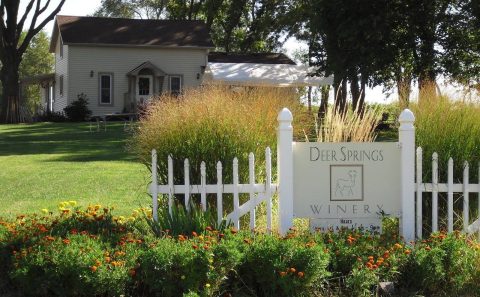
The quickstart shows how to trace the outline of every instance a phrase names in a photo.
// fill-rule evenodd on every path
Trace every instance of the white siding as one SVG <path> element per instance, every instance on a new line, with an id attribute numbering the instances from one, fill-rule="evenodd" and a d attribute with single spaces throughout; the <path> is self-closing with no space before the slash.
<path id="1" fill-rule="evenodd" d="M 69 46 L 63 44 L 63 59 L 60 55 L 60 49 L 61 43 L 60 36 L 56 46 L 55 55 L 55 85 L 53 110 L 56 112 L 63 112 L 63 108 L 64 108 L 72 101 L 68 98 L 69 82 L 68 68 L 69 54 Z M 63 74 L 63 97 L 60 93 L 60 78 Z"/>
<path id="2" fill-rule="evenodd" d="M 122 112 L 124 108 L 124 94 L 129 91 L 127 73 L 146 61 L 150 62 L 168 74 L 175 75 L 183 75 L 183 88 L 199 86 L 203 78 L 197 79 L 197 74 L 201 73 L 201 66 L 206 66 L 206 60 L 207 50 L 203 49 L 191 49 L 179 48 L 171 49 L 159 48 L 113 47 L 73 46 L 69 46 L 69 73 L 68 77 L 69 83 L 68 95 L 70 101 L 81 93 L 85 93 L 89 101 L 89 107 L 95 115 L 118 112 Z M 113 105 L 109 106 L 100 106 L 98 102 L 99 92 L 99 73 L 113 73 Z M 165 77 L 162 90 L 168 90 L 168 77 Z M 91 70 L 95 74 L 91 78 Z"/>

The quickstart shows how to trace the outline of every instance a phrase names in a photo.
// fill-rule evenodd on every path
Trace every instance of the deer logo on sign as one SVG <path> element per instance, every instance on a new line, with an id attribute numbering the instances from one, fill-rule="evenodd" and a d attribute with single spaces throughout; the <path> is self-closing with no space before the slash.
<path id="1" fill-rule="evenodd" d="M 336 197 L 349 197 L 353 196 L 353 189 L 355 186 L 357 171 L 355 170 L 350 170 L 348 173 L 348 178 L 344 179 L 341 178 L 337 179 L 336 183 L 335 194 Z"/>

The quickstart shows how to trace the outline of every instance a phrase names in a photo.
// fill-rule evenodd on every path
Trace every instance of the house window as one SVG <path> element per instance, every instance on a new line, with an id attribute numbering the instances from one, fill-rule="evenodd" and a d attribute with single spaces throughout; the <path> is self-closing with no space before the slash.
<path id="1" fill-rule="evenodd" d="M 112 104 L 113 95 L 112 90 L 113 92 L 113 74 L 100 74 L 100 104 Z"/>
<path id="2" fill-rule="evenodd" d="M 170 76 L 170 90 L 173 95 L 179 95 L 181 91 L 182 83 L 182 77 L 180 76 Z"/>
<path id="3" fill-rule="evenodd" d="M 59 49 L 60 47 L 59 53 L 60 51 L 60 58 L 63 58 L 64 52 L 64 47 L 62 42 L 60 42 Z"/>
<path id="4" fill-rule="evenodd" d="M 64 92 L 64 77 L 62 74 L 59 79 L 59 90 L 60 96 L 63 96 Z"/>

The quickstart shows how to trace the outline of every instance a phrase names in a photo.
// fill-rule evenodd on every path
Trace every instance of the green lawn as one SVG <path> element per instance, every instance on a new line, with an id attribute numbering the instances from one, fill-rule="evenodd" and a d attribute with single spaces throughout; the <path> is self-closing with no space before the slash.
<path id="1" fill-rule="evenodd" d="M 95 204 L 112 205 L 121 213 L 128 214 L 136 207 L 149 204 L 149 197 L 146 193 L 149 180 L 149 172 L 145 166 L 136 161 L 135 156 L 127 152 L 125 146 L 129 133 L 124 131 L 122 123 L 109 123 L 107 132 L 90 132 L 88 123 L 40 123 L 27 125 L 0 125 L 0 216 L 10 216 L 21 213 L 39 211 L 44 208 L 56 209 L 59 202 L 67 200 L 75 200 L 81 205 Z"/>

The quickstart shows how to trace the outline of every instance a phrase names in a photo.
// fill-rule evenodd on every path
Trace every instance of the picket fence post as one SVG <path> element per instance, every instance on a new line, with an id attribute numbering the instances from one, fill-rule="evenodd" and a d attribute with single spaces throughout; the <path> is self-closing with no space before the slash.
<path id="1" fill-rule="evenodd" d="M 279 207 L 279 233 L 284 236 L 293 225 L 293 129 L 292 125 L 293 117 L 289 109 L 285 108 L 279 113 L 277 120 L 279 124 L 277 138 L 277 159 L 278 181 Z"/>
<path id="2" fill-rule="evenodd" d="M 401 160 L 400 164 L 401 170 L 401 190 L 402 208 L 401 229 L 401 233 L 405 241 L 408 242 L 415 240 L 415 131 L 414 124 L 415 118 L 413 113 L 408 109 L 404 109 L 400 115 L 399 120 L 400 124 L 399 131 L 399 141 L 401 145 Z"/>

